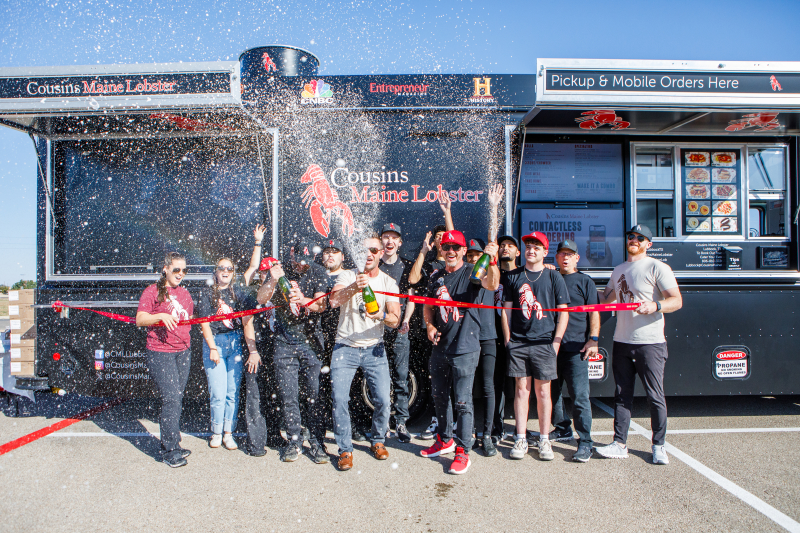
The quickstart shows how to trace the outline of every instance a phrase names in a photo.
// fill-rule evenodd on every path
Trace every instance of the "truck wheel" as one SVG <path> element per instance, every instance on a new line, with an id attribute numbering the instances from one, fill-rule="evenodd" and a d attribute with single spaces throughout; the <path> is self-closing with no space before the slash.
<path id="1" fill-rule="evenodd" d="M 413 370 L 409 370 L 409 419 L 412 420 L 424 412 L 427 405 L 427 390 L 419 380 Z M 366 379 L 362 379 L 361 384 L 361 399 L 370 411 L 374 411 L 374 406 Z M 390 397 L 392 402 L 394 402 L 394 395 L 393 384 L 390 384 Z M 390 412 L 393 416 L 394 411 Z"/>

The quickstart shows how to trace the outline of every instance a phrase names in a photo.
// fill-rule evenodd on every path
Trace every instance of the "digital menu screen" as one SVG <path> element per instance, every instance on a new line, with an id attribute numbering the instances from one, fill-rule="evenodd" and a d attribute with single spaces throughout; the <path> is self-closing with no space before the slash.
<path id="1" fill-rule="evenodd" d="M 683 192 L 684 235 L 734 235 L 742 233 L 741 214 L 741 163 L 740 150 L 736 149 L 719 150 L 704 148 L 700 149 L 682 149 L 681 154 L 681 173 Z"/>

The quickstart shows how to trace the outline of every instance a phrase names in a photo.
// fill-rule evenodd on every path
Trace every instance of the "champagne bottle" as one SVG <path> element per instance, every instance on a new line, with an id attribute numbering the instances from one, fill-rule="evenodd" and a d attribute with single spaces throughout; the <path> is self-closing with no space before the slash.
<path id="1" fill-rule="evenodd" d="M 380 308 L 375 295 L 373 291 L 368 284 L 366 287 L 362 289 L 362 296 L 366 309 L 367 313 L 372 314 L 377 313 Z"/>
<path id="2" fill-rule="evenodd" d="M 485 276 L 489 268 L 491 260 L 491 255 L 484 253 L 479 259 L 474 266 L 473 270 L 470 276 L 470 281 L 474 284 L 480 284 Z"/>
<path id="3" fill-rule="evenodd" d="M 277 284 L 281 291 L 283 296 L 288 304 L 290 300 L 289 294 L 291 289 L 291 285 L 285 276 L 282 276 L 278 279 Z M 278 263 L 277 259 L 270 257 L 266 257 L 261 263 L 269 269 L 273 266 Z M 264 267 L 262 266 L 262 270 Z"/>

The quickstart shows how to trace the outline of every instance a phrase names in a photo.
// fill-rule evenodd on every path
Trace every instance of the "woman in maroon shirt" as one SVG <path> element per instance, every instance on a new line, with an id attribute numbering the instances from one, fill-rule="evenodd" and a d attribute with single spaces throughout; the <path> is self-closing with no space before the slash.
<path id="1" fill-rule="evenodd" d="M 188 379 L 190 367 L 190 325 L 178 325 L 179 321 L 188 320 L 194 313 L 194 304 L 188 291 L 179 285 L 187 272 L 185 257 L 177 252 L 171 252 L 166 255 L 161 276 L 157 283 L 147 287 L 140 296 L 135 325 L 148 328 L 147 341 L 147 364 L 150 375 L 155 382 L 161 397 L 160 431 L 161 437 L 162 461 L 173 468 L 187 465 L 186 458 L 191 452 L 180 447 L 180 421 L 183 395 Z"/>

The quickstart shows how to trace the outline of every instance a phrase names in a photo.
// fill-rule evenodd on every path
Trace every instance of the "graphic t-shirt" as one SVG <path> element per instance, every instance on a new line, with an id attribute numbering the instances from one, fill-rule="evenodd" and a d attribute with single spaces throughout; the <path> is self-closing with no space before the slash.
<path id="1" fill-rule="evenodd" d="M 380 270 L 390 276 L 397 284 L 399 288 L 398 294 L 407 294 L 410 287 L 408 279 L 413 263 L 402 258 L 398 257 L 394 264 L 385 263 L 382 259 L 379 265 Z M 398 300 L 402 309 L 400 314 L 401 322 L 404 315 L 407 299 L 403 298 Z"/>
<path id="2" fill-rule="evenodd" d="M 455 355 L 473 352 L 480 350 L 480 318 L 478 309 L 446 306 L 434 306 L 434 325 L 441 334 L 441 338 L 433 349 L 442 351 L 446 354 Z M 426 295 L 432 298 L 478 304 L 484 302 L 486 290 L 480 285 L 472 284 L 469 279 L 473 265 L 465 263 L 457 270 L 449 274 L 444 268 L 434 273 L 430 279 Z"/>
<path id="3" fill-rule="evenodd" d="M 557 305 L 570 303 L 569 294 L 563 278 L 557 271 L 546 268 L 539 272 L 527 271 L 524 266 L 503 274 L 501 279 L 504 289 L 504 303 L 510 302 L 515 309 L 511 311 L 510 337 L 511 341 L 532 344 L 547 344 L 553 341 L 555 329 L 555 312 L 542 310 L 556 308 Z"/>
<path id="4" fill-rule="evenodd" d="M 277 334 L 276 340 L 285 344 L 294 345 L 309 343 L 317 350 L 322 346 L 320 319 L 320 313 L 309 313 L 307 308 L 299 305 L 287 303 L 280 289 L 277 284 L 269 305 L 278 306 L 275 310 L 275 330 Z M 304 297 L 313 299 L 316 293 L 325 293 L 328 281 L 325 268 L 315 263 L 311 263 L 305 273 L 301 274 L 293 269 L 290 263 L 285 263 L 284 270 L 287 279 L 292 286 L 299 288 Z"/>
<path id="5" fill-rule="evenodd" d="M 366 316 L 366 309 L 360 289 L 346 302 L 340 308 L 340 314 L 336 342 L 353 347 L 366 347 L 373 346 L 383 340 L 384 328 L 384 321 L 371 319 Z M 397 297 L 378 294 L 378 291 L 398 293 L 399 289 L 397 283 L 386 273 L 379 271 L 377 276 L 369 279 L 369 286 L 375 293 L 376 299 L 381 311 L 386 311 L 386 302 L 399 302 Z M 356 280 L 356 270 L 345 270 L 338 278 L 337 285 L 347 287 L 353 284 Z"/>
<path id="6" fill-rule="evenodd" d="M 638 261 L 622 263 L 615 268 L 609 282 L 614 289 L 618 303 L 625 303 L 664 300 L 663 291 L 676 288 L 678 284 L 670 267 L 661 261 L 650 257 Z M 666 342 L 664 334 L 664 317 L 662 312 L 645 315 L 630 311 L 618 311 L 614 341 L 632 344 L 653 344 Z"/>
<path id="7" fill-rule="evenodd" d="M 140 298 L 137 312 L 142 311 L 152 315 L 163 313 L 169 314 L 179 320 L 188 320 L 194 312 L 194 303 L 190 294 L 185 288 L 179 286 L 175 288 L 167 287 L 167 297 L 164 302 L 157 301 L 158 289 L 155 283 L 145 289 Z M 190 335 L 191 325 L 179 326 L 172 332 L 162 325 L 148 326 L 147 341 L 146 346 L 148 350 L 159 352 L 178 352 L 190 349 L 191 342 Z"/>
<path id="8" fill-rule="evenodd" d="M 594 305 L 599 303 L 596 286 L 591 277 L 581 272 L 576 272 L 568 275 L 562 275 L 569 294 L 570 306 Z M 569 319 L 561 347 L 570 351 L 580 351 L 588 340 L 589 332 L 589 313 L 577 312 L 569 314 Z"/>
<path id="9" fill-rule="evenodd" d="M 249 300 L 250 292 L 248 289 L 239 285 L 233 285 L 230 287 L 219 291 L 220 297 L 216 303 L 212 303 L 213 289 L 209 287 L 204 289 L 201 294 L 198 303 L 198 317 L 227 314 L 252 308 L 247 306 L 253 303 Z M 242 318 L 236 318 L 210 322 L 208 323 L 214 335 L 242 329 Z"/>

